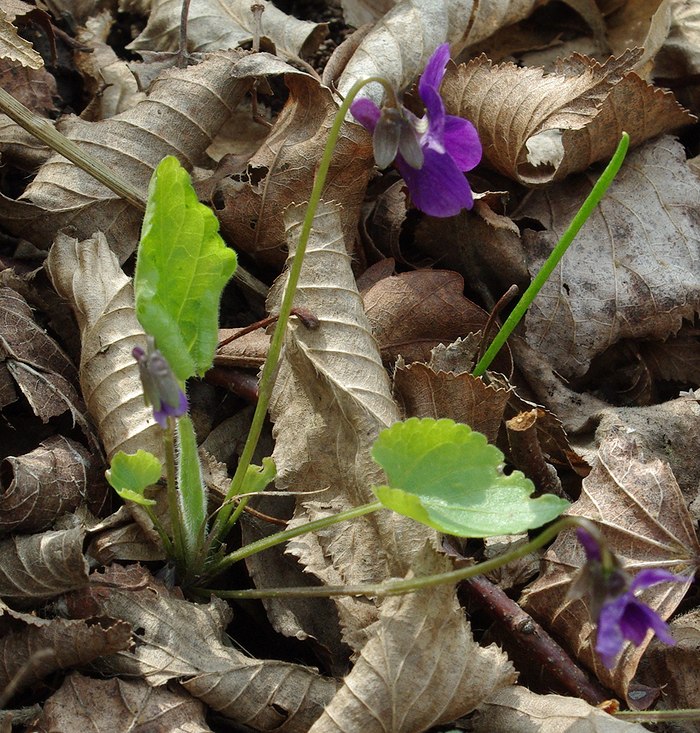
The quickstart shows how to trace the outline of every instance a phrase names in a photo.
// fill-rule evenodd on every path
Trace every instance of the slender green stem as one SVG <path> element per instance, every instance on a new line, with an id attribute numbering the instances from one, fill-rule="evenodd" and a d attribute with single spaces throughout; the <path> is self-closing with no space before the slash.
<path id="1" fill-rule="evenodd" d="M 478 564 L 443 573 L 378 583 L 342 586 L 327 586 L 296 588 L 259 589 L 232 591 L 209 589 L 202 589 L 208 593 L 227 599 L 245 599 L 348 596 L 358 596 L 379 597 L 404 594 L 446 584 L 451 584 L 495 570 L 540 548 L 552 540 L 563 530 L 574 527 L 583 527 L 594 536 L 599 537 L 599 533 L 594 525 L 584 518 L 576 516 L 568 516 L 558 520 L 540 533 L 535 539 L 511 552 Z M 243 551 L 253 546 L 249 545 Z M 370 504 L 365 507 L 374 506 Z"/>
<path id="2" fill-rule="evenodd" d="M 177 493 L 176 474 L 176 464 L 174 442 L 174 436 L 176 427 L 174 418 L 167 417 L 167 426 L 164 431 L 165 463 L 166 473 L 167 496 L 169 515 L 173 537 L 174 557 L 178 572 L 181 576 L 185 572 L 186 566 L 186 556 L 183 535 L 183 520 L 180 509 L 180 504 Z"/>
<path id="3" fill-rule="evenodd" d="M 387 81 L 378 77 L 371 77 L 357 82 L 351 89 L 338 110 L 329 134 L 324 151 L 314 178 L 314 182 L 294 255 L 289 270 L 289 274 L 280 308 L 277 322 L 273 333 L 260 380 L 258 400 L 246 441 L 222 508 L 217 516 L 212 530 L 213 536 L 222 542 L 231 527 L 231 499 L 238 494 L 243 492 L 243 483 L 248 467 L 252 460 L 262 429 L 271 397 L 279 360 L 294 299 L 313 222 L 330 166 L 334 149 L 342 126 L 351 104 L 359 90 L 368 83 L 375 82 L 381 83 L 390 94 L 394 93 Z"/>
<path id="4" fill-rule="evenodd" d="M 488 368 L 508 338 L 524 316 L 528 308 L 551 274 L 582 227 L 602 198 L 622 165 L 629 146 L 629 135 L 624 131 L 613 157 L 554 249 L 516 305 L 488 348 L 472 372 L 473 376 L 481 376 Z"/>
<path id="5" fill-rule="evenodd" d="M 630 722 L 647 723 L 680 720 L 700 720 L 700 708 L 695 708 L 691 709 L 660 710 L 646 711 L 621 711 L 613 714 L 616 717 L 622 718 Z"/>
<path id="6" fill-rule="evenodd" d="M 157 516 L 153 511 L 149 505 L 142 505 L 141 509 L 144 509 L 148 517 L 151 521 L 162 542 L 166 556 L 170 558 L 174 557 L 174 548 L 171 540 L 162 524 Z"/>
<path id="7" fill-rule="evenodd" d="M 281 531 L 251 543 L 226 556 L 207 569 L 207 574 L 212 577 L 221 572 L 233 564 L 254 554 L 271 548 L 301 535 L 317 531 L 341 522 L 354 519 L 384 508 L 380 501 L 376 501 L 322 518 L 291 529 Z"/>

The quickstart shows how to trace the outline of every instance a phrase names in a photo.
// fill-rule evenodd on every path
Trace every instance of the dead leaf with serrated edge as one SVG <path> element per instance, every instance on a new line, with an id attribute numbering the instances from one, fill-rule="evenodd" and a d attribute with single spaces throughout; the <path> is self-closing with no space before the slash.
<path id="1" fill-rule="evenodd" d="M 658 460 L 646 461 L 630 436 L 621 430 L 610 434 L 600 447 L 590 475 L 584 480 L 580 499 L 569 509 L 568 514 L 586 517 L 597 525 L 611 550 L 620 557 L 626 569 L 633 575 L 645 568 L 660 567 L 687 578 L 686 582 L 660 584 L 644 590 L 640 597 L 664 619 L 668 618 L 682 600 L 692 580 L 692 574 L 700 564 L 700 545 L 695 534 L 693 520 L 688 512 L 680 490 L 668 465 Z M 562 533 L 546 554 L 544 574 L 522 594 L 521 604 L 567 645 L 576 658 L 593 670 L 602 682 L 623 697 L 627 697 L 631 680 L 649 640 L 637 647 L 627 641 L 613 671 L 607 670 L 594 652 L 594 628 L 587 605 L 587 599 L 567 601 L 566 595 L 573 577 L 585 561 L 585 553 L 570 531 Z"/>
<path id="2" fill-rule="evenodd" d="M 86 404 L 100 435 L 108 459 L 118 451 L 133 452 L 140 448 L 163 458 L 162 434 L 144 400 L 138 365 L 132 354 L 134 346 L 146 347 L 145 333 L 136 318 L 132 282 L 122 271 L 103 234 L 99 231 L 91 238 L 81 242 L 64 234 L 58 235 L 47 259 L 47 271 L 58 293 L 67 300 L 77 319 L 81 333 L 81 358 L 79 370 L 81 387 Z"/>
<path id="3" fill-rule="evenodd" d="M 632 145 L 637 145 L 660 134 L 692 123 L 696 119 L 678 104 L 672 94 L 648 84 L 631 70 L 642 51 L 632 50 L 617 58 L 610 58 L 603 64 L 579 54 L 558 61 L 552 74 L 541 68 L 519 67 L 509 62 L 494 66 L 484 55 L 465 64 L 448 69 L 441 89 L 447 112 L 469 119 L 477 127 L 484 151 L 484 157 L 494 168 L 524 185 L 532 186 L 546 184 L 587 168 L 594 162 L 610 158 L 618 143 L 623 130 L 629 132 Z"/>

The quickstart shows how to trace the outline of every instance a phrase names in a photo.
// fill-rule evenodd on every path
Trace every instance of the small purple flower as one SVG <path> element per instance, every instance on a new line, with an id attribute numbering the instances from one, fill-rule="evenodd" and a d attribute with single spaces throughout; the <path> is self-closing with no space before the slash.
<path id="1" fill-rule="evenodd" d="M 577 528 L 577 535 L 587 556 L 587 562 L 574 585 L 575 592 L 569 597 L 579 595 L 584 585 L 588 587 L 591 597 L 591 613 L 597 620 L 596 651 L 607 669 L 614 668 L 616 658 L 627 640 L 638 646 L 643 642 L 649 630 L 653 631 L 662 641 L 670 645 L 675 644 L 667 625 L 655 611 L 636 597 L 635 592 L 663 582 L 683 582 L 688 580 L 661 569 L 643 569 L 633 578 L 623 570 L 618 559 L 591 534 L 582 528 Z"/>
<path id="2" fill-rule="evenodd" d="M 475 126 L 463 118 L 447 114 L 439 90 L 450 55 L 448 43 L 437 48 L 429 60 L 419 82 L 419 94 L 426 108 L 426 116 L 420 120 L 408 110 L 391 104 L 381 109 L 371 100 L 364 98 L 355 101 L 351 106 L 352 115 L 373 134 L 373 144 L 377 165 L 387 167 L 392 160 L 405 180 L 415 206 L 429 215 L 440 217 L 452 216 L 473 206 L 473 194 L 463 173 L 474 168 L 481 161 L 482 149 Z"/>
<path id="3" fill-rule="evenodd" d="M 138 363 L 146 404 L 153 407 L 154 418 L 163 429 L 167 428 L 167 417 L 177 418 L 187 413 L 188 405 L 187 397 L 181 388 L 166 359 L 155 347 L 154 339 L 149 336 L 146 351 L 137 346 L 131 351 Z"/>

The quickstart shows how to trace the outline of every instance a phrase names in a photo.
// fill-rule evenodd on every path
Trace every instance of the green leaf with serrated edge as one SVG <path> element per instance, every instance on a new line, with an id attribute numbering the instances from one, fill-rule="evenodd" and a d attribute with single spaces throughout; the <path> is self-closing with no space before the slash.
<path id="1" fill-rule="evenodd" d="M 180 513 L 183 524 L 183 539 L 187 557 L 191 559 L 195 558 L 203 541 L 206 527 L 207 507 L 207 494 L 202 475 L 195 434 L 192 422 L 188 415 L 177 420 L 177 475 L 178 495 L 180 502 Z"/>
<path id="2" fill-rule="evenodd" d="M 161 477 L 162 467 L 159 459 L 149 452 L 140 449 L 134 454 L 127 454 L 122 451 L 117 452 L 112 459 L 110 468 L 105 473 L 106 479 L 119 495 L 123 499 L 145 506 L 154 505 L 155 501 L 144 497 L 144 492 L 146 488 L 157 483 Z"/>
<path id="3" fill-rule="evenodd" d="M 276 466 L 272 457 L 264 457 L 262 460 L 262 466 L 252 465 L 248 466 L 242 486 L 242 493 L 246 494 L 255 493 L 262 491 L 276 478 Z"/>
<path id="4" fill-rule="evenodd" d="M 502 473 L 504 456 L 498 448 L 488 443 L 486 437 L 465 425 L 446 419 L 440 420 L 411 418 L 404 422 L 399 422 L 380 433 L 372 449 L 372 457 L 383 467 L 389 484 L 372 488 L 384 506 L 445 533 L 465 537 L 485 537 L 506 534 L 514 534 L 538 527 L 554 519 L 569 506 L 568 502 L 553 495 L 544 495 L 535 499 L 529 498 L 535 487 L 519 470 L 507 476 Z"/>
<path id="5" fill-rule="evenodd" d="M 146 332 L 155 338 L 157 346 L 181 382 L 196 374 L 202 375 L 211 366 L 218 338 L 218 309 L 222 290 L 235 271 L 237 263 L 236 253 L 228 248 L 218 233 L 218 220 L 209 208 L 198 201 L 187 172 L 174 156 L 163 158 L 152 176 L 138 253 L 134 284 L 137 317 Z"/>

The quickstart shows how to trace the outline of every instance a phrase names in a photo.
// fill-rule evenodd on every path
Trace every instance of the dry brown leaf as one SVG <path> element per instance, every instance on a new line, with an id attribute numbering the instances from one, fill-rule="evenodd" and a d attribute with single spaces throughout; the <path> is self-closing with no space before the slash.
<path id="1" fill-rule="evenodd" d="M 64 682 L 57 692 L 50 696 L 44 704 L 42 714 L 37 723 L 37 733 L 75 733 L 79 731 L 108 731 L 112 733 L 212 733 L 205 720 L 206 709 L 203 704 L 182 690 L 170 690 L 164 687 L 154 688 L 141 680 L 129 681 L 118 679 L 105 680 L 89 678 L 74 672 Z"/>
<path id="2" fill-rule="evenodd" d="M 343 16 L 346 23 L 357 28 L 365 24 L 374 22 L 391 9 L 399 0 L 341 0 L 341 4 L 343 11 Z"/>
<path id="3" fill-rule="evenodd" d="M 200 64 L 183 69 L 170 69 L 159 76 L 149 90 L 148 98 L 127 111 L 101 122 L 86 122 L 76 118 L 65 119 L 59 126 L 61 131 L 109 166 L 145 196 L 153 170 L 165 155 L 177 155 L 188 169 L 202 161 L 206 149 L 225 120 L 249 89 L 255 75 L 275 74 L 295 71 L 269 54 L 247 55 L 241 52 L 211 54 Z M 48 248 L 58 229 L 70 225 L 77 239 L 90 237 L 98 229 L 105 232 L 111 247 L 123 262 L 134 250 L 138 242 L 142 214 L 94 179 L 56 153 L 42 168 L 18 201 L 0 197 L 0 214 L 7 229 L 41 247 Z"/>
<path id="4" fill-rule="evenodd" d="M 381 18 L 362 41 L 347 65 L 338 83 L 339 92 L 345 95 L 358 80 L 376 76 L 384 78 L 397 89 L 406 88 L 422 70 L 436 47 L 447 41 L 456 55 L 466 47 L 485 39 L 500 28 L 528 16 L 538 4 L 538 0 L 492 0 L 488 3 L 476 3 L 471 0 L 446 0 L 440 3 L 430 0 L 401 0 Z M 385 93 L 377 83 L 363 88 L 359 96 L 367 96 L 379 103 Z"/>
<path id="5" fill-rule="evenodd" d="M 62 619 L 44 619 L 30 614 L 6 613 L 0 621 L 4 632 L 0 641 L 0 687 L 4 690 L 13 678 L 20 673 L 18 691 L 29 688 L 57 671 L 88 664 L 97 658 L 128 649 L 131 644 L 131 627 L 123 621 L 108 619 L 70 620 Z"/>
<path id="6" fill-rule="evenodd" d="M 236 48 L 243 42 L 251 40 L 255 32 L 255 17 L 251 10 L 251 0 L 192 0 L 189 8 L 187 32 L 188 51 L 207 52 Z M 300 20 L 281 11 L 271 2 L 261 0 L 264 8 L 260 21 L 260 34 L 272 40 L 278 53 L 285 57 L 298 57 L 313 54 L 328 32 L 325 25 Z M 146 29 L 126 48 L 137 51 L 143 49 L 150 51 L 178 51 L 182 4 L 181 0 L 153 0 Z"/>
<path id="7" fill-rule="evenodd" d="M 86 531 L 79 527 L 72 529 L 25 536 L 18 536 L 0 542 L 0 597 L 17 605 L 28 606 L 53 598 L 69 591 L 84 587 L 88 581 L 88 565 L 83 555 L 82 546 Z"/>
<path id="8" fill-rule="evenodd" d="M 213 198 L 222 227 L 222 233 L 228 236 L 238 249 L 253 255 L 259 262 L 280 268 L 286 259 L 284 212 L 287 206 L 308 200 L 312 187 L 316 162 L 320 160 L 337 108 L 329 89 L 322 87 L 313 77 L 298 75 L 285 78 L 290 96 L 271 133 L 241 173 L 222 179 Z M 374 164 L 370 137 L 361 126 L 345 123 L 335 149 L 324 192 L 325 198 L 341 200 L 344 206 L 342 217 L 345 230 L 355 232 L 359 218 L 359 210 L 365 195 L 367 181 Z"/>
<path id="9" fill-rule="evenodd" d="M 359 659 L 338 692 L 309 733 L 419 733 L 441 723 L 447 723 L 467 713 L 500 688 L 513 684 L 517 675 L 504 654 L 494 645 L 482 649 L 473 638 L 451 586 L 385 600 L 381 606 L 379 620 Z"/>
<path id="10" fill-rule="evenodd" d="M 394 387 L 398 399 L 402 405 L 405 417 L 417 417 L 448 418 L 469 425 L 472 429 L 485 434 L 490 442 L 495 442 L 509 396 L 509 390 L 499 389 L 467 373 L 458 374 L 446 371 L 438 371 L 423 363 L 404 365 L 400 359 L 394 373 Z"/>
<path id="11" fill-rule="evenodd" d="M 429 360 L 431 350 L 440 343 L 449 344 L 456 339 L 481 330 L 489 316 L 479 307 L 463 296 L 464 280 L 458 273 L 445 270 L 417 270 L 383 279 L 364 293 L 364 303 L 372 331 L 380 347 L 383 361 L 393 363 L 400 354 L 408 362 Z"/>
<path id="12" fill-rule="evenodd" d="M 11 22 L 18 13 L 12 12 L 8 15 L 5 10 L 0 9 L 0 58 L 7 58 L 20 63 L 24 66 L 34 69 L 40 69 L 43 65 L 43 60 L 40 54 L 36 52 L 30 43 L 18 35 L 16 27 Z M 28 6 L 27 13 L 32 7 Z"/>
<path id="13" fill-rule="evenodd" d="M 643 78 L 648 78 L 648 73 L 658 52 L 666 40 L 669 32 L 672 17 L 670 0 L 634 0 L 634 2 L 626 2 L 617 10 L 606 18 L 607 36 L 611 51 L 615 54 L 622 54 L 626 49 L 638 47 L 643 49 L 643 55 L 636 64 L 635 69 Z"/>
<path id="14" fill-rule="evenodd" d="M 492 733 L 496 731 L 508 731 L 508 733 L 541 733 L 644 733 L 647 729 L 640 725 L 617 719 L 600 709 L 592 706 L 581 699 L 556 695 L 539 695 L 522 686 L 513 686 L 497 693 L 481 707 L 470 719 L 470 730 L 474 733 Z"/>
<path id="15" fill-rule="evenodd" d="M 611 550 L 621 558 L 626 568 L 633 574 L 647 567 L 662 567 L 689 578 L 685 583 L 666 583 L 649 588 L 641 594 L 642 599 L 663 618 L 668 618 L 680 602 L 692 580 L 692 573 L 700 564 L 700 549 L 693 522 L 669 465 L 657 460 L 645 461 L 634 441 L 622 430 L 610 434 L 600 447 L 590 475 L 583 482 L 581 498 L 569 509 L 568 514 L 587 517 L 597 525 Z M 584 600 L 567 601 L 565 597 L 573 576 L 585 561 L 585 554 L 570 530 L 561 534 L 546 555 L 544 573 L 525 593 L 521 601 L 526 609 L 566 643 L 575 656 L 595 673 L 602 682 L 623 697 L 627 697 L 631 680 L 648 643 L 635 647 L 627 641 L 614 669 L 610 671 L 604 667 L 593 651 L 594 627 Z M 627 702 L 640 706 L 640 700 Z"/>
<path id="16" fill-rule="evenodd" d="M 306 733 L 335 692 L 336 683 L 303 666 L 272 660 L 253 659 L 224 642 L 226 626 L 232 618 L 230 607 L 215 597 L 207 604 L 195 604 L 168 594 L 167 590 L 151 578 L 145 569 L 134 566 L 125 570 L 114 564 L 97 582 L 108 581 L 109 590 L 98 585 L 70 599 L 74 614 L 84 608 L 92 616 L 95 610 L 113 618 L 123 619 L 139 630 L 137 645 L 132 653 L 123 652 L 109 660 L 111 671 L 143 677 L 151 686 L 160 686 L 171 680 L 178 680 L 187 691 L 225 717 L 256 730 L 273 730 L 282 733 Z"/>
<path id="17" fill-rule="evenodd" d="M 88 492 L 88 483 L 94 480 L 96 467 L 91 465 L 91 456 L 82 445 L 62 436 L 55 436 L 45 441 L 36 450 L 22 456 L 7 456 L 0 465 L 0 535 L 16 529 L 28 534 L 49 528 L 57 518 L 77 508 Z"/>
<path id="18" fill-rule="evenodd" d="M 81 358 L 79 370 L 82 393 L 104 446 L 108 459 L 118 451 L 133 452 L 140 448 L 162 457 L 163 443 L 159 428 L 153 420 L 152 411 L 145 406 L 138 366 L 131 353 L 134 346 L 145 347 L 145 334 L 135 315 L 132 282 L 122 271 L 104 236 L 99 232 L 82 243 L 64 234 L 58 235 L 47 260 L 47 270 L 58 293 L 67 300 L 77 319 L 81 333 Z"/>
<path id="19" fill-rule="evenodd" d="M 447 111 L 471 120 L 478 129 L 486 160 L 497 170 L 525 185 L 534 186 L 562 179 L 574 172 L 584 170 L 596 161 L 609 158 L 617 146 L 623 129 L 629 133 L 633 145 L 694 121 L 694 117 L 680 107 L 671 93 L 648 84 L 631 71 L 641 52 L 629 51 L 602 64 L 580 54 L 558 61 L 552 74 L 541 68 L 521 68 L 510 62 L 495 66 L 484 56 L 447 71 L 442 89 Z"/>
<path id="20" fill-rule="evenodd" d="M 591 359 L 622 338 L 665 339 L 680 329 L 683 317 L 691 320 L 700 307 L 700 187 L 698 179 L 687 167 L 682 145 L 665 136 L 631 153 L 608 192 L 537 297 L 526 316 L 527 342 L 545 356 L 556 371 L 568 379 L 586 373 Z M 525 232 L 522 238 L 528 251 L 530 272 L 535 274 L 572 218 L 572 200 L 576 208 L 593 186 L 590 174 L 572 178 L 550 190 L 533 192 L 516 214 L 543 222 L 544 232 Z"/>
<path id="21" fill-rule="evenodd" d="M 663 710 L 700 708 L 700 667 L 697 662 L 700 654 L 700 611 L 696 609 L 674 620 L 669 625 L 671 634 L 677 644 L 673 647 L 656 641 L 652 642 L 639 670 L 640 681 L 649 684 L 658 684 L 658 680 L 664 680 L 663 695 L 656 709 Z M 679 733 L 700 733 L 700 722 L 696 720 L 676 721 L 673 729 Z"/>

